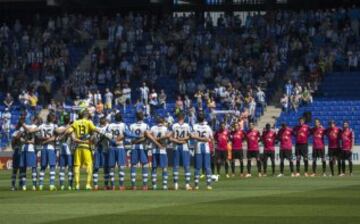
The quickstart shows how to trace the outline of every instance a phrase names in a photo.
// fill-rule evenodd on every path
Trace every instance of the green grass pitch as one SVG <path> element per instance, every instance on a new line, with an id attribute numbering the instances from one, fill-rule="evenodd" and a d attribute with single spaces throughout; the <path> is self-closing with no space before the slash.
<path id="1" fill-rule="evenodd" d="M 201 190 L 188 192 L 184 190 L 175 191 L 171 190 L 165 191 L 160 190 L 144 192 L 140 190 L 134 192 L 129 190 L 124 192 L 116 191 L 99 191 L 95 192 L 79 191 L 33 192 L 29 190 L 25 192 L 19 191 L 13 192 L 9 191 L 10 171 L 0 171 L 0 224 L 15 223 L 57 223 L 61 224 L 74 223 L 98 224 L 103 223 L 149 223 L 153 224 L 172 223 L 178 224 L 199 223 L 213 224 L 250 223 L 273 224 L 292 223 L 321 224 L 360 223 L 360 166 L 355 166 L 354 177 L 303 177 L 297 178 L 285 177 L 281 178 L 269 177 L 244 179 L 237 177 L 228 179 L 221 177 L 219 182 L 215 183 L 213 191 L 205 191 L 203 184 Z M 171 187 L 171 174 L 168 180 Z"/>

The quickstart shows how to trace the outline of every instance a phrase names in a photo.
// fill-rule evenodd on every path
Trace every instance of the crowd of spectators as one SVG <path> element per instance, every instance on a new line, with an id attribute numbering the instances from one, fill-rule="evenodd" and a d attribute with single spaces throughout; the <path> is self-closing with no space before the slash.
<path id="1" fill-rule="evenodd" d="M 359 70 L 360 45 L 359 28 L 360 10 L 354 7 L 349 9 L 341 8 L 332 10 L 286 11 L 272 11 L 247 17 L 245 21 L 234 15 L 222 15 L 215 22 L 208 12 L 202 19 L 193 14 L 186 16 L 164 16 L 130 13 L 126 15 L 117 14 L 113 17 L 86 17 L 79 15 L 66 15 L 44 20 L 36 15 L 31 25 L 23 25 L 19 20 L 10 25 L 2 24 L 0 28 L 0 78 L 0 86 L 4 92 L 8 92 L 4 97 L 4 104 L 9 108 L 17 101 L 26 108 L 39 105 L 63 112 L 67 106 L 90 107 L 93 113 L 107 116 L 115 109 L 126 111 L 129 107 L 144 111 L 149 118 L 159 109 L 164 109 L 168 120 L 173 120 L 173 115 L 184 111 L 190 122 L 195 122 L 196 113 L 203 110 L 209 112 L 211 120 L 216 120 L 217 109 L 236 111 L 245 122 L 254 121 L 257 107 L 265 110 L 267 100 L 266 93 L 270 89 L 283 81 L 288 80 L 281 102 L 285 110 L 296 110 L 300 104 L 312 103 L 312 96 L 324 74 L 330 71 Z M 70 72 L 68 43 L 78 44 L 105 37 L 108 45 L 103 48 L 97 47 L 91 53 L 91 63 L 88 69 Z M 174 103 L 174 111 L 168 111 L 170 103 Z M 54 89 L 55 83 L 59 88 Z"/>

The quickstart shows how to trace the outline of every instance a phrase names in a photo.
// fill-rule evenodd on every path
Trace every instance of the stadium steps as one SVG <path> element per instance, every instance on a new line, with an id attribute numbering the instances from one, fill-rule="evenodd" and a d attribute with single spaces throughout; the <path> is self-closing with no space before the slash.
<path id="1" fill-rule="evenodd" d="M 107 47 L 107 40 L 96 40 L 89 50 L 87 54 L 86 54 L 78 65 L 74 72 L 77 70 L 83 71 L 87 71 L 90 69 L 91 65 L 91 55 L 95 48 L 99 48 L 101 49 Z"/>
<path id="2" fill-rule="evenodd" d="M 262 130 L 268 122 L 269 124 L 270 122 L 271 126 L 274 126 L 277 118 L 280 116 L 281 112 L 281 108 L 275 107 L 277 106 L 270 105 L 266 107 L 266 111 L 264 111 L 264 113 L 259 119 L 256 125 L 256 127 L 260 130 Z"/>

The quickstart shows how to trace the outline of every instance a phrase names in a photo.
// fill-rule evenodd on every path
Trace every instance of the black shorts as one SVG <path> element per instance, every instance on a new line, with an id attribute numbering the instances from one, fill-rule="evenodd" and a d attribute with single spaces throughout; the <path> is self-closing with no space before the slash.
<path id="1" fill-rule="evenodd" d="M 335 158 L 339 158 L 340 154 L 340 150 L 339 148 L 333 149 L 335 148 L 329 148 L 328 151 L 329 160 L 333 160 Z"/>
<path id="2" fill-rule="evenodd" d="M 244 156 L 243 150 L 232 150 L 232 159 L 236 159 L 243 160 Z"/>
<path id="3" fill-rule="evenodd" d="M 286 160 L 291 160 L 293 159 L 292 150 L 280 150 L 280 158 L 281 160 L 288 159 Z"/>
<path id="4" fill-rule="evenodd" d="M 325 150 L 323 149 L 313 149 L 313 150 L 312 154 L 313 160 L 317 160 L 319 158 L 324 159 L 325 157 Z"/>
<path id="5" fill-rule="evenodd" d="M 352 151 L 350 151 L 342 150 L 341 153 L 341 159 L 344 160 L 350 160 L 351 162 L 352 158 Z"/>
<path id="6" fill-rule="evenodd" d="M 248 151 L 247 154 L 247 159 L 257 158 L 255 159 L 259 160 L 260 158 L 260 156 L 258 151 Z"/>
<path id="7" fill-rule="evenodd" d="M 295 149 L 295 156 L 298 157 L 300 156 L 306 158 L 308 157 L 308 144 L 296 144 Z"/>
<path id="8" fill-rule="evenodd" d="M 264 151 L 263 158 L 264 161 L 268 159 L 269 158 L 272 160 L 276 159 L 275 158 L 275 152 L 273 151 Z"/>
<path id="9" fill-rule="evenodd" d="M 223 161 L 227 160 L 228 153 L 227 151 L 223 151 L 217 150 L 216 153 L 216 158 L 217 160 L 221 160 Z"/>

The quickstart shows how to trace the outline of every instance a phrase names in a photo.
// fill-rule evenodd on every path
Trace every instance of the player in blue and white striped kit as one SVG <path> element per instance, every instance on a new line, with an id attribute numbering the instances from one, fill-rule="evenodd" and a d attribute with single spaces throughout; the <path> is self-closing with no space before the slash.
<path id="1" fill-rule="evenodd" d="M 180 161 L 182 161 L 182 165 L 184 169 L 185 179 L 185 186 L 186 190 L 192 190 L 192 187 L 190 185 L 191 174 L 190 171 L 190 154 L 188 144 L 190 137 L 191 133 L 191 129 L 190 125 L 184 122 L 184 115 L 179 113 L 178 118 L 178 122 L 174 124 L 171 129 L 172 131 L 172 137 L 169 139 L 174 143 L 173 166 L 173 171 L 174 189 L 178 191 L 179 185 L 178 186 L 179 173 L 179 169 Z"/>
<path id="2" fill-rule="evenodd" d="M 34 143 L 35 145 L 35 134 L 33 133 L 26 133 L 24 128 L 22 127 L 21 126 L 20 131 L 24 133 L 21 136 L 20 140 L 22 144 L 21 152 L 20 157 L 20 172 L 21 184 L 22 190 L 26 191 L 27 189 L 26 176 L 26 172 L 28 167 L 31 167 L 32 171 L 32 189 L 36 191 L 37 181 L 37 165 L 35 148 Z M 37 122 L 37 118 L 32 119 L 32 124 L 27 126 L 29 128 L 34 128 L 38 127 L 34 124 Z"/>
<path id="3" fill-rule="evenodd" d="M 153 190 L 157 190 L 157 169 L 158 167 L 162 169 L 162 180 L 163 190 L 167 190 L 168 188 L 168 169 L 167 171 L 168 164 L 168 160 L 166 148 L 167 144 L 167 140 L 170 138 L 171 134 L 168 130 L 168 129 L 165 125 L 164 119 L 159 117 L 158 119 L 157 117 L 157 125 L 153 126 L 151 129 L 151 133 L 156 140 L 164 147 L 160 148 L 154 145 L 152 151 L 152 182 Z"/>
<path id="4" fill-rule="evenodd" d="M 12 160 L 12 168 L 11 185 L 11 189 L 12 191 L 16 190 L 16 181 L 18 173 L 19 173 L 18 179 L 19 181 L 19 186 L 21 186 L 20 169 L 20 164 L 21 150 L 22 144 L 20 140 L 23 134 L 24 133 L 19 130 L 21 125 L 18 125 L 15 132 L 12 135 L 12 143 L 11 141 L 13 151 Z"/>
<path id="5" fill-rule="evenodd" d="M 130 153 L 131 161 L 131 172 L 130 170 L 132 190 L 136 190 L 136 166 L 139 162 L 142 166 L 143 186 L 143 190 L 147 190 L 148 188 L 147 184 L 148 180 L 148 158 L 147 153 L 145 149 L 145 145 L 146 139 L 149 139 L 156 145 L 160 148 L 163 146 L 153 137 L 149 131 L 149 126 L 143 121 L 144 117 L 143 112 L 137 112 L 136 115 L 137 122 L 130 125 L 130 132 L 137 136 L 132 142 L 132 148 Z"/>
<path id="6" fill-rule="evenodd" d="M 73 155 L 71 138 L 69 135 L 65 134 L 67 130 L 71 127 L 70 120 L 70 116 L 65 116 L 64 119 L 64 125 L 58 128 L 57 131 L 59 132 L 58 134 L 62 133 L 65 135 L 60 135 L 58 141 L 59 139 L 59 147 L 60 145 L 59 154 L 59 179 L 60 189 L 63 190 L 65 189 L 65 171 L 67 168 L 68 184 L 68 189 L 71 190 L 73 189 Z"/>
<path id="7" fill-rule="evenodd" d="M 108 155 L 107 161 L 109 168 L 109 174 L 111 185 L 111 189 L 114 190 L 115 188 L 115 178 L 114 169 L 117 164 L 119 171 L 118 170 L 119 183 L 119 190 L 125 190 L 124 182 L 125 176 L 126 156 L 126 152 L 124 146 L 124 139 L 127 128 L 126 124 L 122 122 L 122 117 L 120 113 L 116 113 L 114 118 L 115 122 L 108 125 L 107 132 L 113 134 L 110 143 L 110 147 Z"/>
<path id="8" fill-rule="evenodd" d="M 95 142 L 96 142 L 95 146 L 94 159 L 93 178 L 93 182 L 94 190 L 98 190 L 99 188 L 98 182 L 99 178 L 99 177 L 98 173 L 100 168 L 103 168 L 104 172 L 104 189 L 109 189 L 109 176 L 108 155 L 110 145 L 109 140 L 106 136 L 107 136 L 108 123 L 107 122 L 106 117 L 102 117 L 101 119 L 100 117 L 100 125 L 99 129 L 101 133 L 106 133 L 102 135 L 97 133 L 96 133 L 94 137 L 95 137 Z M 110 138 L 113 136 L 109 136 Z"/>
<path id="9" fill-rule="evenodd" d="M 213 132 L 212 130 L 205 120 L 205 116 L 202 112 L 198 116 L 198 123 L 193 126 L 193 130 L 192 137 L 196 141 L 195 146 L 195 171 L 194 175 L 195 181 L 195 190 L 199 190 L 199 182 L 201 169 L 204 168 L 206 173 L 207 187 L 208 191 L 212 189 L 211 184 L 211 175 L 212 177 L 211 168 L 211 158 L 210 154 L 209 141 L 214 142 L 213 136 Z"/>
<path id="10" fill-rule="evenodd" d="M 55 185 L 55 177 L 56 173 L 55 171 L 57 156 L 56 157 L 55 141 L 54 137 L 57 132 L 57 126 L 54 122 L 56 117 L 53 113 L 49 113 L 47 117 L 47 122 L 35 128 L 30 128 L 23 124 L 23 126 L 27 133 L 31 133 L 40 132 L 41 136 L 40 140 L 41 140 L 43 147 L 41 150 L 41 156 L 40 161 L 41 167 L 39 175 L 39 190 L 43 190 L 45 173 L 48 165 L 50 169 L 49 175 L 50 173 L 50 182 L 49 187 L 51 191 L 56 190 Z"/>

